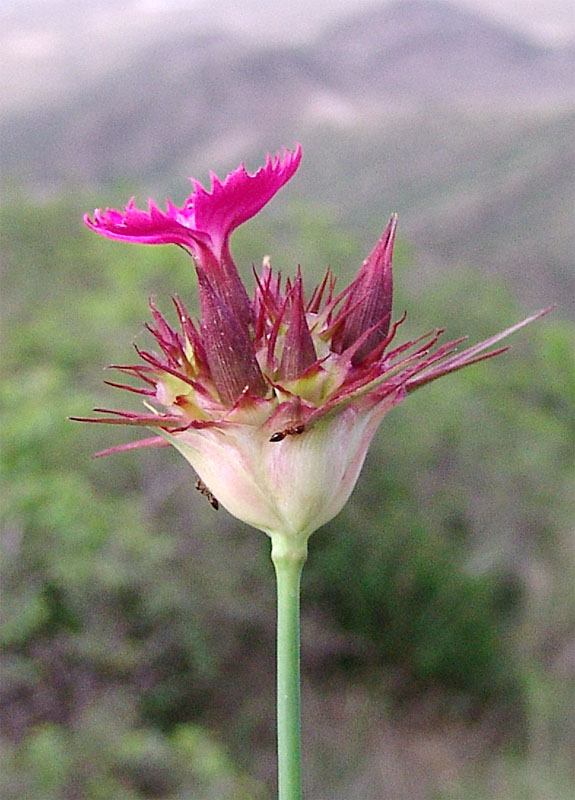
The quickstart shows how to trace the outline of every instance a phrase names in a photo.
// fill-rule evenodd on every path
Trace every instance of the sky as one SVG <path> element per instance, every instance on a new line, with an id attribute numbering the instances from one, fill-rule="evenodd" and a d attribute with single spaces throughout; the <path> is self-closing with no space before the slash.
<path id="1" fill-rule="evenodd" d="M 386 0 L 94 0 L 89 4 L 77 0 L 79 8 L 88 11 L 108 7 L 116 15 L 125 6 L 127 16 L 165 17 L 167 13 L 181 14 L 189 20 L 189 13 L 193 10 L 198 28 L 222 24 L 260 40 L 268 38 L 270 42 L 311 38 L 326 22 L 373 5 L 380 5 Z M 453 4 L 470 8 L 521 30 L 540 42 L 556 45 L 575 41 L 575 0 L 450 0 Z M 15 9 L 26 10 L 43 6 L 44 10 L 64 3 L 69 7 L 76 0 L 0 0 L 0 15 L 4 16 Z"/>
<path id="2" fill-rule="evenodd" d="M 381 5 L 381 0 L 310 0 L 241 0 L 175 0 L 183 7 L 193 4 L 205 14 L 219 19 L 249 35 L 257 32 L 258 38 L 266 35 L 272 39 L 307 37 L 328 20 L 374 5 Z M 539 41 L 551 44 L 560 44 L 575 40 L 575 4 L 573 0 L 450 0 L 455 5 L 467 7 L 520 29 Z M 139 0 L 148 5 L 165 6 L 165 0 Z"/>

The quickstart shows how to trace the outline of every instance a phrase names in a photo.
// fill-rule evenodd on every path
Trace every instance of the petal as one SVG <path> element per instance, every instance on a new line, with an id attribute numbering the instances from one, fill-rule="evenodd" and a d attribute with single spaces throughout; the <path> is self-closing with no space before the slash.
<path id="1" fill-rule="evenodd" d="M 194 181 L 194 193 L 190 199 L 193 209 L 195 228 L 209 234 L 216 256 L 220 257 L 231 232 L 244 222 L 257 214 L 290 179 L 296 171 L 300 163 L 302 155 L 301 147 L 297 145 L 294 151 L 285 150 L 274 157 L 268 155 L 266 164 L 253 175 L 248 174 L 243 163 L 222 182 L 212 173 L 212 191 L 208 192 L 200 183 Z"/>
<path id="2" fill-rule="evenodd" d="M 136 208 L 133 197 L 122 212 L 114 209 L 95 210 L 93 221 L 87 213 L 84 217 L 84 223 L 94 231 L 108 238 L 143 244 L 178 244 L 191 248 L 195 253 L 198 247 L 210 244 L 207 235 L 183 223 L 181 213 L 169 202 L 167 212 L 161 211 L 150 199 L 148 212 Z"/>

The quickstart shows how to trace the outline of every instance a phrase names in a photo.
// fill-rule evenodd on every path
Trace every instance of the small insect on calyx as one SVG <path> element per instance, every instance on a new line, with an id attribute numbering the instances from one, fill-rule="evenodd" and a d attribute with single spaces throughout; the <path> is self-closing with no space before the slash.
<path id="1" fill-rule="evenodd" d="M 298 424 L 298 425 L 286 428 L 273 434 L 268 441 L 273 442 L 279 442 L 283 440 L 286 436 L 291 435 L 299 435 L 305 432 L 305 426 L 302 424 Z"/>
<path id="2" fill-rule="evenodd" d="M 215 510 L 219 510 L 219 503 L 217 499 L 211 492 L 199 477 L 196 481 L 195 487 L 200 493 L 208 499 L 211 505 Z"/>

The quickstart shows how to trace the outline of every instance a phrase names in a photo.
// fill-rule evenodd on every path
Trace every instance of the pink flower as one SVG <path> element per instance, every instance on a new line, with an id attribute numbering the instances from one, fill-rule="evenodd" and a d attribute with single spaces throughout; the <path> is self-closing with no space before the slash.
<path id="1" fill-rule="evenodd" d="M 150 198 L 147 212 L 136 208 L 132 197 L 123 213 L 116 210 L 95 210 L 93 220 L 86 214 L 84 218 L 86 224 L 95 231 L 110 238 L 145 244 L 178 244 L 188 249 L 208 276 L 213 287 L 237 317 L 248 323 L 251 318 L 250 301 L 232 260 L 229 248 L 229 237 L 236 228 L 259 212 L 284 184 L 293 176 L 301 160 L 301 147 L 293 152 L 284 152 L 283 160 L 279 155 L 272 159 L 269 154 L 265 165 L 253 176 L 247 173 L 243 164 L 230 174 L 222 184 L 212 172 L 212 193 L 207 192 L 198 181 L 192 180 L 194 191 L 186 200 L 182 208 L 177 208 L 168 200 L 163 213 Z"/>
<path id="2" fill-rule="evenodd" d="M 137 350 L 143 363 L 113 368 L 142 381 L 144 387 L 111 384 L 146 396 L 147 413 L 95 409 L 106 416 L 88 421 L 154 428 L 158 436 L 110 449 L 107 453 L 147 446 L 174 445 L 194 467 L 203 484 L 232 514 L 257 528 L 305 543 L 310 534 L 340 511 L 354 488 L 372 437 L 384 415 L 410 393 L 444 375 L 503 352 L 506 347 L 493 348 L 503 338 L 547 312 L 549 308 L 462 352 L 455 351 L 463 338 L 438 345 L 441 330 L 398 345 L 394 343 L 403 317 L 392 324 L 392 256 L 396 225 L 395 215 L 352 283 L 337 295 L 331 271 L 306 298 L 300 272 L 283 284 L 266 262 L 256 280 L 254 299 L 250 301 L 230 253 L 229 238 L 234 229 L 257 213 L 294 174 L 301 160 L 300 146 L 268 160 L 255 175 L 249 175 L 242 164 L 221 183 L 214 175 L 211 193 L 194 181 L 194 191 L 180 210 L 168 202 L 164 213 L 150 200 L 148 212 L 137 210 L 132 200 L 123 212 L 99 209 L 86 224 L 104 236 L 149 244 L 174 243 L 186 248 L 194 258 L 201 302 L 201 321 L 195 325 L 178 297 L 174 301 L 180 324 L 176 331 L 151 303 L 154 324 L 148 326 L 161 352 Z"/>

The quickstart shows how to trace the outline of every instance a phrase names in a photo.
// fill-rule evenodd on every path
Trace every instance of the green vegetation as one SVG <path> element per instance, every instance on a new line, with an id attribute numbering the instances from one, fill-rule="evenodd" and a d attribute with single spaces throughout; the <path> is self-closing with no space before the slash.
<path id="1" fill-rule="evenodd" d="M 61 200 L 41 205 L 14 205 L 1 212 L 5 255 L 2 415 L 4 421 L 2 562 L 0 795 L 7 800 L 269 800 L 274 794 L 274 588 L 266 538 L 213 508 L 194 490 L 191 469 L 171 450 L 140 451 L 92 461 L 91 453 L 133 438 L 131 429 L 69 423 L 68 415 L 84 415 L 94 406 L 130 408 L 139 401 L 101 383 L 103 365 L 131 362 L 130 341 L 145 342 L 146 297 L 152 294 L 168 313 L 170 294 L 180 294 L 194 308 L 194 277 L 186 257 L 175 248 L 142 248 L 105 242 L 82 228 L 81 212 L 92 204 Z M 414 798 L 560 798 L 564 795 L 573 720 L 568 718 L 570 667 L 568 651 L 574 616 L 570 585 L 573 428 L 572 329 L 550 316 L 512 340 L 513 352 L 422 390 L 384 420 L 353 498 L 338 518 L 313 536 L 303 583 L 304 742 L 310 798 L 375 798 L 384 782 L 379 762 L 397 759 L 393 780 L 402 781 L 406 759 L 427 767 L 420 783 L 414 768 L 410 792 Z M 498 284 L 466 269 L 412 285 L 409 249 L 400 242 L 397 260 L 397 314 L 407 307 L 406 336 L 441 325 L 453 336 L 468 333 L 474 341 L 512 323 L 522 315 Z M 234 239 L 237 259 L 246 269 L 267 251 L 287 275 L 301 262 L 309 288 L 330 262 L 344 283 L 370 247 L 334 224 L 326 210 L 293 208 L 287 219 L 252 223 Z M 413 746 L 403 752 L 406 730 Z M 445 758 L 455 765 L 445 778 Z"/>

